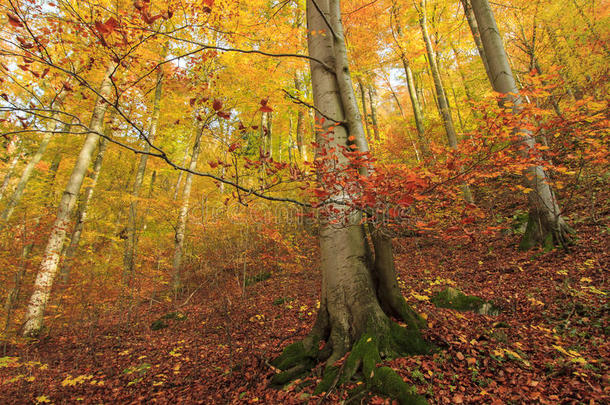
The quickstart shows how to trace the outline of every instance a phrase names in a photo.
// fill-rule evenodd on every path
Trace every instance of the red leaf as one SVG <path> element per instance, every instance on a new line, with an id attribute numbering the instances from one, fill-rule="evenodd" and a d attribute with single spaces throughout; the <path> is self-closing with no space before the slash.
<path id="1" fill-rule="evenodd" d="M 266 98 L 260 101 L 261 106 L 259 110 L 263 112 L 272 112 L 273 110 L 272 108 L 268 106 L 268 98 Z"/>
<path id="2" fill-rule="evenodd" d="M 213 161 L 209 161 L 208 163 L 212 169 L 213 169 L 219 166 L 219 164 L 217 162 Z"/>
<path id="3" fill-rule="evenodd" d="M 231 144 L 228 149 L 228 152 L 232 152 L 239 148 L 240 146 L 240 144 L 236 142 L 236 143 Z"/>
<path id="4" fill-rule="evenodd" d="M 16 28 L 23 27 L 23 25 L 18 17 L 10 13 L 8 13 L 6 14 L 9 20 L 10 25 L 11 25 Z"/>
<path id="5" fill-rule="evenodd" d="M 213 109 L 216 111 L 220 111 L 222 108 L 222 102 L 219 100 L 215 99 L 213 102 Z"/>

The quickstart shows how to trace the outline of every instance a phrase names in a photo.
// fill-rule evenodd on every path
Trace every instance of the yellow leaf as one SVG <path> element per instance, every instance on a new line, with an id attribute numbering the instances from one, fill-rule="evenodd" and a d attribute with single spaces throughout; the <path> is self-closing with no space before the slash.
<path id="1" fill-rule="evenodd" d="M 49 398 L 45 395 L 41 395 L 36 398 L 36 402 L 37 404 L 42 403 L 49 403 L 51 402 Z"/>

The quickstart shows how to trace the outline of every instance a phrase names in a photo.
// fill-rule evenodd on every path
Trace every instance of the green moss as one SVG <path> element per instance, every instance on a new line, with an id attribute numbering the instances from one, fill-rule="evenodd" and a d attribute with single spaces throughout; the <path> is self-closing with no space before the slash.
<path id="1" fill-rule="evenodd" d="M 314 395 L 318 395 L 324 392 L 328 392 L 328 391 L 333 385 L 337 379 L 340 368 L 335 366 L 330 366 L 325 369 L 323 377 L 321 382 L 317 386 L 314 391 Z"/>
<path id="2" fill-rule="evenodd" d="M 254 284 L 268 279 L 272 276 L 270 272 L 263 272 L 265 273 L 260 273 L 250 277 L 245 278 L 245 286 L 249 286 Z"/>
<path id="3" fill-rule="evenodd" d="M 453 288 L 450 287 L 438 293 L 433 297 L 431 298 L 431 302 L 438 307 L 452 309 L 460 311 L 471 311 L 487 315 L 495 315 L 500 311 L 493 304 L 486 302 L 480 298 L 475 296 L 469 296 Z"/>
<path id="4" fill-rule="evenodd" d="M 414 387 L 407 384 L 402 379 L 395 371 L 388 367 L 379 367 L 374 370 L 372 376 L 369 381 L 371 388 L 376 392 L 381 395 L 387 396 L 398 400 L 401 405 L 424 405 L 429 403 L 421 396 L 417 395 Z"/>
<path id="5" fill-rule="evenodd" d="M 434 346 L 425 341 L 418 330 L 410 329 L 405 328 L 393 322 L 390 324 L 390 335 L 396 349 L 403 355 L 428 354 L 434 350 Z"/>
<path id="6" fill-rule="evenodd" d="M 177 311 L 175 312 L 173 312 L 166 314 L 159 319 L 183 321 L 187 319 L 187 315 L 181 312 Z"/>
<path id="7" fill-rule="evenodd" d="M 151 323 L 151 327 L 150 325 L 151 330 L 155 331 L 163 329 L 168 327 L 168 325 L 164 320 L 160 319 L 158 319 Z"/>
<path id="8" fill-rule="evenodd" d="M 318 351 L 318 347 L 317 343 L 312 345 L 311 349 L 307 350 L 303 342 L 300 341 L 287 346 L 284 350 L 282 354 L 271 362 L 272 365 L 282 370 L 286 370 L 297 365 L 307 362 L 308 363 L 316 359 Z"/>
<path id="9" fill-rule="evenodd" d="M 288 370 L 281 373 L 276 374 L 271 378 L 270 382 L 271 386 L 277 387 L 281 387 L 294 380 L 303 377 L 308 374 L 313 366 L 313 362 L 309 362 L 308 364 L 303 364 L 293 367 Z"/>

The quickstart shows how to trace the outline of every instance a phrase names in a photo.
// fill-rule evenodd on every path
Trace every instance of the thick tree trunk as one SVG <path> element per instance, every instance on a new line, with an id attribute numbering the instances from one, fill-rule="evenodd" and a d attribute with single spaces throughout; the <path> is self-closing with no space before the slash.
<path id="1" fill-rule="evenodd" d="M 102 166 L 103 160 L 107 147 L 107 139 L 102 137 L 99 141 L 98 152 L 93 165 L 93 170 L 89 176 L 90 180 L 82 196 L 78 209 L 77 217 L 72 234 L 70 242 L 64 254 L 64 262 L 61 271 L 61 276 L 63 283 L 67 282 L 70 272 L 73 259 L 78 248 L 84 227 L 90 202 L 94 192 Z"/>
<path id="2" fill-rule="evenodd" d="M 52 286 L 57 272 L 60 255 L 63 247 L 67 226 L 92 156 L 99 139 L 98 133 L 102 131 L 104 116 L 108 107 L 103 98 L 109 98 L 112 89 L 111 76 L 116 67 L 111 66 L 104 75 L 99 92 L 101 96 L 96 101 L 89 128 L 90 130 L 84 142 L 61 200 L 59 204 L 57 216 L 52 228 L 39 270 L 35 281 L 33 293 L 30 300 L 25 319 L 23 331 L 24 336 L 32 336 L 37 335 L 42 327 L 44 313 L 51 291 Z"/>
<path id="3" fill-rule="evenodd" d="M 317 390 L 323 390 L 325 384 L 331 385 L 339 370 L 331 366 L 346 353 L 352 351 L 344 368 L 342 382 L 350 378 L 359 368 L 363 369 L 366 380 L 370 382 L 373 389 L 383 391 L 385 381 L 391 379 L 405 385 L 389 368 L 375 368 L 382 356 L 390 356 L 408 349 L 424 352 L 423 343 L 417 331 L 418 322 L 408 322 L 412 334 L 392 322 L 382 307 L 391 298 L 377 293 L 377 271 L 370 257 L 370 252 L 361 221 L 361 214 L 339 203 L 332 206 L 332 214 L 322 217 L 320 227 L 320 247 L 322 278 L 320 309 L 315 323 L 309 336 L 303 341 L 287 347 L 283 355 L 274 361 L 275 365 L 286 372 L 275 377 L 273 382 L 281 384 L 305 371 L 318 361 L 327 360 L 326 377 Z M 335 67 L 335 71 L 330 71 L 315 61 L 310 63 L 315 108 L 327 117 L 317 135 L 317 141 L 326 151 L 336 147 L 337 153 L 330 157 L 339 166 L 350 164 L 348 160 L 339 150 L 348 144 L 348 137 L 353 136 L 360 151 L 368 151 L 364 130 L 351 84 L 338 0 L 307 0 L 308 33 L 326 31 L 327 35 L 308 35 L 309 53 L 315 59 Z M 335 201 L 348 202 L 352 196 L 342 192 L 328 197 Z M 406 386 L 397 388 L 402 403 L 406 398 Z M 326 133 L 332 133 L 331 138 L 319 136 Z M 363 346 L 370 348 L 366 354 L 362 352 Z M 318 350 L 320 341 L 324 342 L 323 349 Z M 337 177 L 345 176 L 339 169 Z M 327 20 L 332 25 L 332 31 L 326 24 Z M 343 121 L 346 125 L 335 125 Z M 399 290 L 389 294 L 400 294 Z"/>
<path id="4" fill-rule="evenodd" d="M 173 278 L 172 285 L 174 293 L 176 294 L 182 289 L 182 280 L 181 275 L 183 256 L 184 242 L 186 231 L 186 225 L 188 217 L 189 203 L 193 178 L 193 174 L 189 172 L 186 176 L 184 188 L 182 195 L 182 202 L 179 213 L 175 236 L 175 248 L 173 260 Z M 193 147 L 189 166 L 189 170 L 193 171 L 196 170 L 197 162 L 201 148 L 201 140 L 204 130 L 203 126 L 197 128 L 197 133 Z"/>
<path id="5" fill-rule="evenodd" d="M 125 271 L 132 273 L 134 266 L 134 257 L 137 228 L 137 206 L 141 188 L 145 173 L 148 159 L 147 153 L 141 155 L 132 190 L 128 216 L 127 233 L 127 237 L 125 241 L 125 245 L 123 261 Z M 157 74 L 154 98 L 153 103 L 153 110 L 148 137 L 148 142 L 145 142 L 144 151 L 149 152 L 151 148 L 150 144 L 153 143 L 156 136 L 160 113 L 160 103 L 162 95 L 163 69 L 159 66 L 157 70 Z"/>
<path id="6" fill-rule="evenodd" d="M 564 246 L 571 240 L 569 235 L 572 231 L 562 216 L 556 197 L 549 183 L 549 179 L 542 166 L 531 166 L 524 172 L 524 183 L 532 190 L 528 195 L 529 208 L 530 210 L 527 229 L 521 244 L 522 249 L 528 249 L 536 245 L 546 245 L 557 244 Z M 514 114 L 519 112 L 522 99 L 518 94 L 518 90 L 496 22 L 488 0 L 470 0 L 478 23 L 492 78 L 491 85 L 496 92 L 504 94 L 502 103 L 511 102 Z M 535 149 L 535 140 L 527 129 L 516 129 L 525 147 L 524 154 L 528 154 Z"/>

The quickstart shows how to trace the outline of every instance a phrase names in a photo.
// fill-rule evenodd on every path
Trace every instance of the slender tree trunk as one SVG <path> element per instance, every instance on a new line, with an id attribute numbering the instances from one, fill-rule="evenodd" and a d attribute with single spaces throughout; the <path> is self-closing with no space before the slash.
<path id="1" fill-rule="evenodd" d="M 425 138 L 425 131 L 423 121 L 423 115 L 421 107 L 415 87 L 415 83 L 412 71 L 408 59 L 403 55 L 401 58 L 407 81 L 408 89 L 413 112 L 414 119 L 421 147 L 426 154 L 427 146 L 427 142 Z"/>
<path id="2" fill-rule="evenodd" d="M 307 161 L 307 154 L 306 145 L 304 144 L 305 126 L 305 114 L 300 107 L 297 113 L 296 133 L 295 135 L 297 147 L 302 160 Z M 302 77 L 298 70 L 295 76 L 295 88 L 300 96 L 303 91 Z"/>
<path id="3" fill-rule="evenodd" d="M 366 106 L 366 94 L 364 86 L 360 78 L 358 78 L 358 86 L 360 93 L 362 108 L 366 132 L 366 135 L 367 139 L 370 139 L 370 131 L 367 111 Z"/>
<path id="4" fill-rule="evenodd" d="M 109 98 L 112 89 L 111 76 L 116 67 L 111 66 L 104 75 L 99 92 L 101 96 L 97 100 L 93 111 L 88 134 L 84 142 L 61 200 L 59 204 L 57 216 L 52 228 L 39 270 L 36 278 L 33 291 L 26 314 L 23 332 L 24 336 L 36 336 L 42 328 L 44 312 L 51 292 L 52 286 L 57 272 L 60 255 L 63 247 L 66 229 L 84 178 L 92 156 L 99 139 L 98 133 L 102 131 L 104 116 L 108 107 L 103 98 Z"/>
<path id="5" fill-rule="evenodd" d="M 458 146 L 457 136 L 445 90 L 442 82 L 435 55 L 427 28 L 426 0 L 423 0 L 420 5 L 420 14 L 419 21 L 426 49 L 430 69 L 436 91 L 439 112 L 444 126 L 448 142 L 451 148 L 457 150 Z M 472 203 L 474 200 L 468 184 L 463 184 L 462 189 L 463 197 L 466 202 Z"/>
<path id="6" fill-rule="evenodd" d="M 0 187 L 0 201 L 2 200 L 5 193 L 10 183 L 10 181 L 13 175 L 18 162 L 19 162 L 22 153 L 23 147 L 23 143 L 19 140 L 19 144 L 8 166 L 7 171 L 4 178 L 1 186 Z"/>
<path id="7" fill-rule="evenodd" d="M 571 240 L 569 235 L 572 231 L 562 216 L 556 197 L 549 183 L 549 179 L 542 166 L 533 166 L 524 171 L 524 182 L 533 191 L 527 194 L 530 209 L 527 228 L 521 244 L 522 249 L 528 249 L 536 245 L 544 245 L 548 246 L 553 243 L 564 246 Z M 488 0 L 472 0 L 472 5 L 480 30 L 482 40 L 493 80 L 491 84 L 495 91 L 504 95 L 502 104 L 509 102 L 512 104 L 512 110 L 516 115 L 521 108 L 522 100 L 518 94 L 518 90 L 496 22 Z M 524 153 L 527 155 L 535 149 L 535 140 L 529 130 L 518 128 L 516 132 L 520 135 L 525 148 Z"/>
<path id="8" fill-rule="evenodd" d="M 180 170 L 174 191 L 173 198 L 174 202 L 177 198 L 181 187 L 182 180 L 184 176 L 184 171 Z M 186 148 L 184 156 L 181 165 L 181 167 L 185 167 L 187 160 L 188 160 L 189 152 L 188 148 Z"/>
<path id="9" fill-rule="evenodd" d="M 137 229 L 137 206 L 141 188 L 145 173 L 148 159 L 147 153 L 141 155 L 131 194 L 131 199 L 129 209 L 127 229 L 127 236 L 125 243 L 123 262 L 125 271 L 131 273 L 134 268 L 134 258 L 135 244 Z M 160 113 L 160 105 L 162 94 L 163 71 L 160 65 L 157 69 L 157 74 L 154 98 L 153 103 L 153 110 L 148 138 L 148 142 L 145 142 L 144 151 L 149 152 L 156 136 Z"/>
<path id="10" fill-rule="evenodd" d="M 182 281 L 181 274 L 183 257 L 184 241 L 186 233 L 186 226 L 188 217 L 189 203 L 193 178 L 193 174 L 189 172 L 186 176 L 184 188 L 182 195 L 182 202 L 179 213 L 175 236 L 175 248 L 173 260 L 173 290 L 176 295 L 182 288 Z M 204 130 L 203 126 L 197 128 L 197 133 L 193 147 L 189 166 L 189 170 L 193 171 L 196 170 L 197 162 L 201 148 L 201 140 Z"/>
<path id="11" fill-rule="evenodd" d="M 471 6 L 471 0 L 460 0 L 462 5 L 464 9 L 464 13 L 471 31 L 476 46 L 480 57 L 483 63 L 487 76 L 491 81 L 491 76 L 487 59 L 484 48 L 482 43 L 478 25 Z"/>
<path id="12" fill-rule="evenodd" d="M 21 175 L 16 187 L 8 201 L 7 205 L 0 216 L 0 222 L 1 220 L 0 229 L 4 227 L 9 220 L 20 201 L 27 185 L 33 173 L 36 166 L 40 161 L 45 153 L 50 142 L 54 135 L 59 131 L 61 124 L 59 121 L 55 121 L 59 118 L 57 113 L 53 115 L 55 123 L 53 131 L 49 131 L 44 134 L 37 150 L 24 169 Z M 58 106 L 62 105 L 64 92 L 57 101 Z"/>
<path id="13" fill-rule="evenodd" d="M 375 89 L 372 84 L 368 84 L 368 92 L 370 104 L 371 114 L 371 121 L 373 129 L 375 140 L 378 141 L 380 140 L 379 129 L 377 119 L 376 103 L 375 100 L 376 93 Z"/>
<path id="14" fill-rule="evenodd" d="M 82 196 L 78 209 L 76 222 L 72 234 L 70 242 L 65 252 L 63 265 L 61 271 L 62 282 L 66 283 L 70 273 L 72 262 L 78 248 L 84 227 L 90 202 L 94 192 L 102 166 L 103 160 L 107 147 L 107 138 L 100 138 L 98 146 L 98 152 L 93 165 L 93 169 L 89 176 L 90 180 Z"/>

